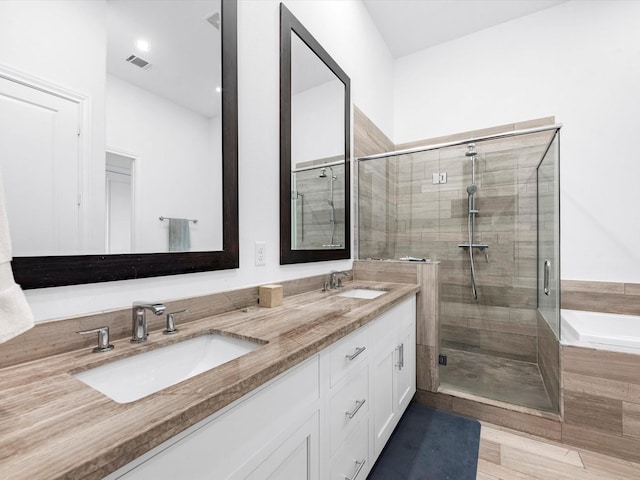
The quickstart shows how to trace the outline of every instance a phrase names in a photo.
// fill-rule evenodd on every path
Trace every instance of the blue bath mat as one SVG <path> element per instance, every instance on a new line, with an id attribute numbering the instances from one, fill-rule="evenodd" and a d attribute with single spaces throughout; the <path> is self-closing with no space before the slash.
<path id="1" fill-rule="evenodd" d="M 480 422 L 468 418 L 432 409 L 413 402 L 408 407 L 369 475 L 367 480 L 475 480 L 476 476 L 480 435 Z"/>

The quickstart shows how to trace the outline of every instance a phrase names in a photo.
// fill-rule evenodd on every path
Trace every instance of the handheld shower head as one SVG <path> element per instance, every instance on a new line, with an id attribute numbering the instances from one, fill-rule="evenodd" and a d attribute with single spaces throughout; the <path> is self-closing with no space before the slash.
<path id="1" fill-rule="evenodd" d="M 477 192 L 478 188 L 476 184 L 470 184 L 466 189 L 468 194 L 471 195 L 475 194 Z"/>

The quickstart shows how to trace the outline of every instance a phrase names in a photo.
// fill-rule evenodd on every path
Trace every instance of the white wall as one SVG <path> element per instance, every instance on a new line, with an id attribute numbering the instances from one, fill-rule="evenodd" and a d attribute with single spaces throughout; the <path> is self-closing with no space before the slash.
<path id="1" fill-rule="evenodd" d="M 239 177 L 240 269 L 233 270 L 137 280 L 33 290 L 27 291 L 27 297 L 38 321 L 128 306 L 135 300 L 163 300 L 208 293 L 329 272 L 332 268 L 350 268 L 351 260 L 280 266 L 279 258 L 279 2 L 275 0 L 239 0 Z M 362 4 L 356 0 L 310 1 L 297 0 L 284 2 L 341 66 L 352 79 L 352 100 L 390 136 L 392 132 L 392 59 Z M 254 267 L 254 245 L 256 241 L 265 241 L 267 245 L 266 266 Z"/>
<path id="2" fill-rule="evenodd" d="M 106 139 L 107 147 L 117 152 L 125 152 L 134 156 L 135 252 L 168 252 L 168 235 L 169 223 L 159 221 L 159 216 L 198 219 L 196 224 L 190 223 L 191 251 L 221 250 L 222 246 L 221 149 L 220 145 L 214 150 L 210 138 L 221 136 L 221 131 L 213 132 L 214 126 L 220 123 L 108 74 L 106 94 L 107 132 Z"/>
<path id="3" fill-rule="evenodd" d="M 564 125 L 561 131 L 561 231 L 562 279 L 626 282 L 640 282 L 640 222 L 635 195 L 640 177 L 640 165 L 637 141 L 640 98 L 640 1 L 573 1 L 398 59 L 395 64 L 394 95 L 395 105 L 394 120 L 395 142 L 399 143 L 552 115 Z"/>
<path id="4" fill-rule="evenodd" d="M 344 158 L 345 137 L 343 124 L 340 120 L 344 118 L 344 98 L 345 92 L 344 85 L 338 80 L 333 80 L 293 95 L 291 105 L 291 136 L 292 140 L 291 155 L 292 168 L 296 168 L 301 163 L 333 157 Z"/>

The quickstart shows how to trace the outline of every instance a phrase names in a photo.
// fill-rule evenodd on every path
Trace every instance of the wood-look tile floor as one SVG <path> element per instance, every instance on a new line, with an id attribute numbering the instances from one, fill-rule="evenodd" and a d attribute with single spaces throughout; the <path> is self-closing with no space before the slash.
<path id="1" fill-rule="evenodd" d="M 619 459 L 543 439 L 490 424 L 482 422 L 478 463 L 477 480 L 636 480 L 640 479 L 640 464 Z"/>

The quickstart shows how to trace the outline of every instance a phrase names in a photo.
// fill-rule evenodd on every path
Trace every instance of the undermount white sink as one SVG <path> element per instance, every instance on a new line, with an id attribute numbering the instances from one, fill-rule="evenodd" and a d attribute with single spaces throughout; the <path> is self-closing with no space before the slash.
<path id="1" fill-rule="evenodd" d="M 357 288 L 347 290 L 338 294 L 337 296 L 343 297 L 363 299 L 373 299 L 377 297 L 386 293 L 386 291 Z"/>
<path id="2" fill-rule="evenodd" d="M 74 374 L 77 379 L 119 403 L 129 403 L 173 385 L 248 353 L 260 347 L 261 343 L 219 334 L 206 334 L 119 360 L 85 371 Z"/>

